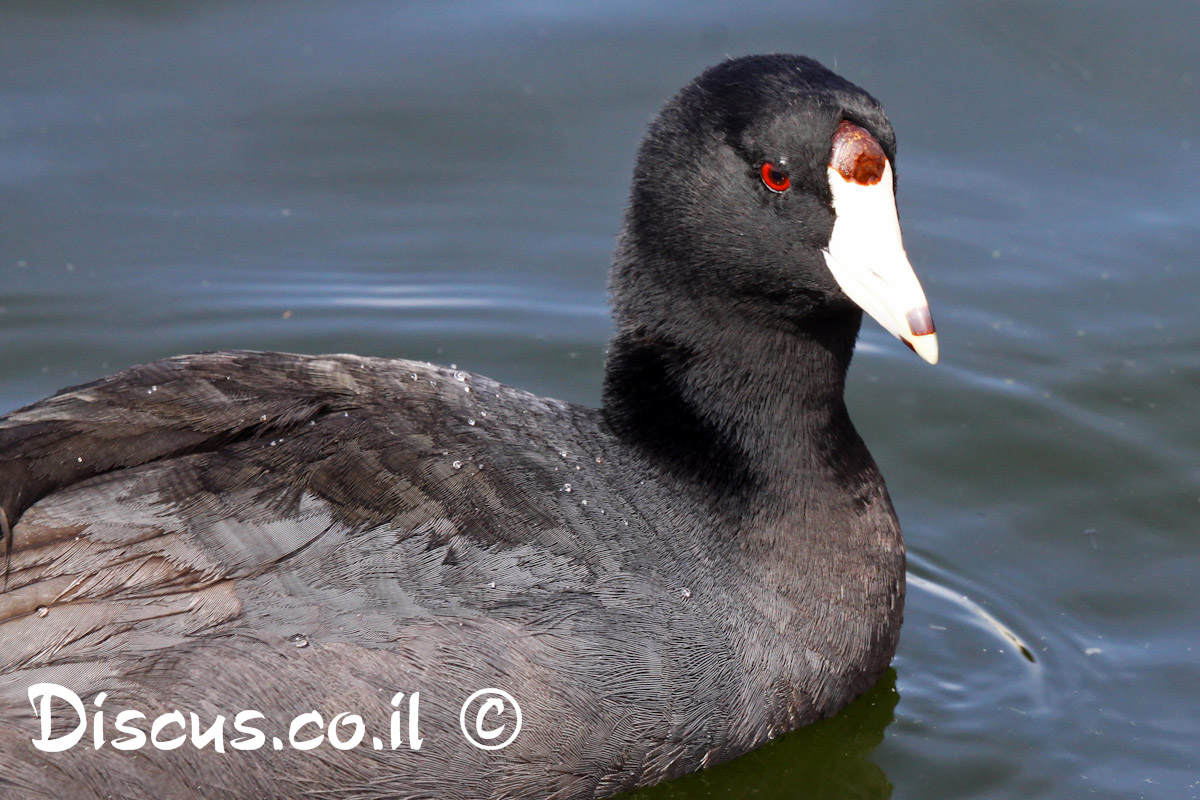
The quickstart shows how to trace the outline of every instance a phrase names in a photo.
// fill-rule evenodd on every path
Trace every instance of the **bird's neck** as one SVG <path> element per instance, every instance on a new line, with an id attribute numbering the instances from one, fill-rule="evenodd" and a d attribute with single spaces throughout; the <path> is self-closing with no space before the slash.
<path id="1" fill-rule="evenodd" d="M 811 706 L 789 700 L 769 713 L 826 714 L 870 686 L 888 665 L 896 646 L 904 595 L 904 550 L 899 528 L 879 470 L 848 418 L 843 397 L 846 375 L 862 315 L 856 312 L 789 326 L 748 323 L 742 318 L 692 319 L 677 303 L 670 318 L 689 324 L 652 328 L 632 324 L 618 312 L 619 331 L 610 348 L 606 373 L 604 413 L 615 433 L 653 465 L 671 485 L 708 510 L 706 536 L 717 556 L 752 579 L 740 586 L 748 617 L 764 622 L 757 634 L 772 657 L 746 668 L 770 687 L 792 686 L 792 698 L 823 698 Z M 819 668 L 796 667 L 792 658 L 799 644 Z"/>
<path id="2" fill-rule="evenodd" d="M 774 507 L 781 513 L 811 498 L 872 490 L 879 479 L 875 465 L 848 417 L 843 398 L 845 380 L 861 318 L 857 310 L 799 323 L 731 315 L 716 320 L 682 300 L 669 311 L 672 322 L 642 325 L 618 312 L 619 331 L 609 349 L 604 392 L 605 414 L 614 431 L 664 471 L 679 475 L 685 484 L 698 486 L 727 511 L 760 515 Z M 832 495 L 822 490 L 835 482 L 840 490 Z"/>

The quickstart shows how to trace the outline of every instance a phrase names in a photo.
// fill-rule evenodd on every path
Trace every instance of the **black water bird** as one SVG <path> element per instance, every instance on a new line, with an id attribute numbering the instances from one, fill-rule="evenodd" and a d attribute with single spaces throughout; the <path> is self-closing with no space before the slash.
<path id="1" fill-rule="evenodd" d="M 877 101 L 807 57 L 773 55 L 733 59 L 707 70 L 665 106 L 641 145 L 610 281 L 617 329 L 609 351 L 601 410 L 541 398 L 476 375 L 421 363 L 344 355 L 220 352 L 159 360 L 65 391 L 0 419 L 0 525 L 7 544 L 0 607 L 0 798 L 594 798 L 675 776 L 733 757 L 843 707 L 884 673 L 896 647 L 904 594 L 904 548 L 880 472 L 847 416 L 842 390 L 864 309 L 929 361 L 936 361 L 936 338 L 925 299 L 901 245 L 894 194 L 895 133 Z M 471 746 L 460 729 L 474 725 L 487 745 L 515 731 L 514 709 L 504 699 L 459 713 L 468 694 L 500 687 L 520 704 L 522 728 L 507 748 Z"/>

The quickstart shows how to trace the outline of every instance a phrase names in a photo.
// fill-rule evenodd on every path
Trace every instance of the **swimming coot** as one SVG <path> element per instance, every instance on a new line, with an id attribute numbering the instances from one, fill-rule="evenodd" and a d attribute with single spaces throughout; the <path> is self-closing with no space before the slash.
<path id="1" fill-rule="evenodd" d="M 642 142 L 610 281 L 617 331 L 609 349 L 601 410 L 541 398 L 480 376 L 413 361 L 232 351 L 183 356 L 131 368 L 18 410 L 0 421 L 0 525 L 6 540 L 0 626 L 0 797 L 411 798 L 594 798 L 673 777 L 733 757 L 840 709 L 879 678 L 894 653 L 902 615 L 905 569 L 901 532 L 879 471 L 847 416 L 842 390 L 864 309 L 931 363 L 938 351 L 927 304 L 902 247 L 894 200 L 895 134 L 877 101 L 807 57 L 772 55 L 733 59 L 707 70 L 666 105 Z"/>

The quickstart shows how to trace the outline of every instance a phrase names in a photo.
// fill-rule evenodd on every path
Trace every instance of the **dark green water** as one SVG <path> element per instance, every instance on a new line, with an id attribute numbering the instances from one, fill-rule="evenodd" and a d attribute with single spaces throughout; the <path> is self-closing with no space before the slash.
<path id="1" fill-rule="evenodd" d="M 1192 798 L 1200 796 L 1200 296 L 1200 43 L 1200 6 L 1191 2 L 792 3 L 86 2 L 5 1 L 0 8 L 0 407 L 8 409 L 127 365 L 182 352 L 231 347 L 402 356 L 452 363 L 547 395 L 596 404 L 608 325 L 603 284 L 636 143 L 657 106 L 702 68 L 729 54 L 779 50 L 812 54 L 882 99 L 899 133 L 900 210 L 907 248 L 933 306 L 944 360 L 930 368 L 872 323 L 865 330 L 850 382 L 850 410 L 887 477 L 913 554 L 905 629 L 893 676 L 845 713 L 723 767 L 637 795 L 642 798 Z"/>

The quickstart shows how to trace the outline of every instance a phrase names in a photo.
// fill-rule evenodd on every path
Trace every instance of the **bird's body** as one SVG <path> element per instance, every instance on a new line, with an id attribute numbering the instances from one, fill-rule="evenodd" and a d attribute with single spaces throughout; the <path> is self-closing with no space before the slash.
<path id="1" fill-rule="evenodd" d="M 137 367 L 57 395 L 0 420 L 0 510 L 12 536 L 0 617 L 0 797 L 598 798 L 730 758 L 842 707 L 883 674 L 897 643 L 904 591 L 904 545 L 881 476 L 846 414 L 841 393 L 862 314 L 816 260 L 834 219 L 827 214 L 758 260 L 748 243 L 753 269 L 723 260 L 717 231 L 683 224 L 656 193 L 671 182 L 650 180 L 659 149 L 699 104 L 746 79 L 733 67 L 771 75 L 758 89 L 773 98 L 819 95 L 818 165 L 826 164 L 833 127 L 848 116 L 867 126 L 892 158 L 890 128 L 871 98 L 807 59 L 779 56 L 730 62 L 707 73 L 669 106 L 644 146 L 613 279 L 618 323 L 600 411 L 541 398 L 473 374 L 400 360 L 242 352 L 186 356 Z M 120 749 L 114 718 L 124 708 L 140 711 L 143 732 L 164 713 L 195 714 L 202 729 L 224 714 L 225 754 L 206 747 Z M 106 719 L 68 750 L 43 752 L 28 690 L 37 683 L 65 686 Z M 523 711 L 521 733 L 504 749 L 484 750 L 465 742 L 458 711 L 472 691 L 495 687 L 511 693 Z M 358 748 L 293 748 L 289 721 L 315 709 L 326 726 L 342 711 L 361 715 L 368 734 Z M 247 708 L 262 712 L 263 747 L 243 752 L 232 745 L 234 715 Z M 772 225 L 788 211 L 758 186 L 700 202 L 750 202 Z M 728 140 L 753 151 L 757 117 L 735 102 L 739 122 L 720 128 Z M 706 137 L 661 158 L 696 158 L 696 147 L 726 158 L 721 141 Z M 54 735 L 70 733 L 78 717 L 60 705 Z M 420 719 L 393 742 L 392 714 Z M 700 184 L 732 179 L 705 165 Z M 420 692 L 419 714 L 394 694 Z M 800 280 L 777 279 L 799 263 Z"/>

